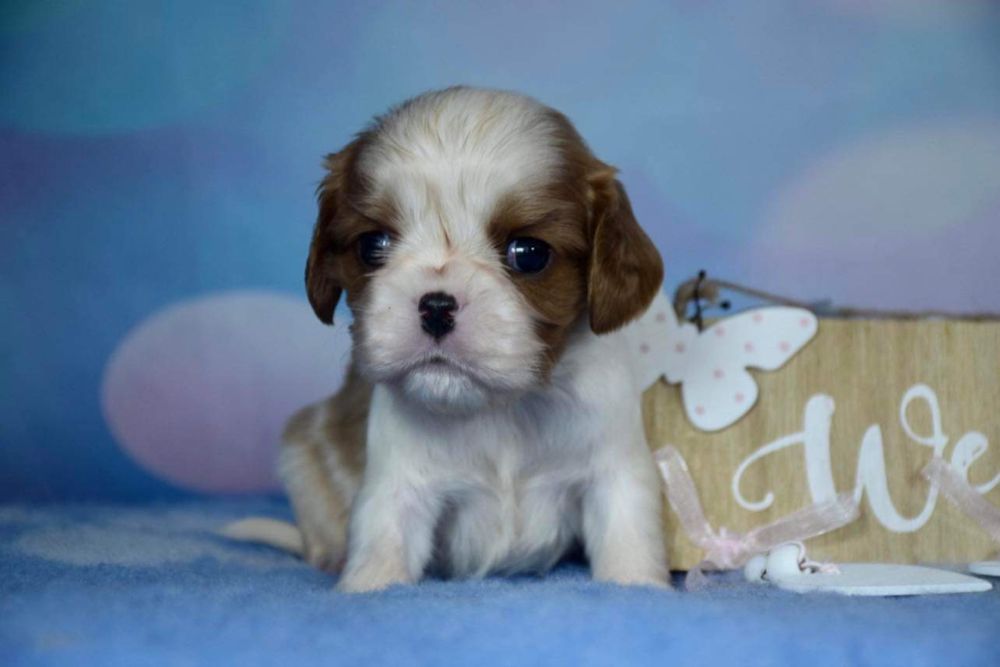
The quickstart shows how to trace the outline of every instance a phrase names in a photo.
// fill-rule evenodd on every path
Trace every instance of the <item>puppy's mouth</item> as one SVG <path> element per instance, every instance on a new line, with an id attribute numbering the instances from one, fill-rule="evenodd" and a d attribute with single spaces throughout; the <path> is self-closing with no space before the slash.
<path id="1" fill-rule="evenodd" d="M 435 354 L 426 359 L 424 363 L 431 365 L 452 365 L 451 361 L 443 355 Z"/>
<path id="2" fill-rule="evenodd" d="M 411 354 L 402 354 L 403 350 L 389 358 L 378 359 L 381 363 L 368 363 L 372 352 L 380 352 L 367 338 L 361 348 L 359 369 L 371 382 L 380 383 L 399 391 L 408 398 L 436 412 L 465 413 L 490 405 L 507 401 L 530 387 L 535 379 L 535 375 L 520 368 L 516 374 L 506 370 L 488 354 L 471 355 L 467 360 L 461 345 L 422 344 L 419 350 L 405 350 Z"/>
<path id="3" fill-rule="evenodd" d="M 449 356 L 439 353 L 433 353 L 419 360 L 408 369 L 408 373 L 418 370 L 423 370 L 445 374 L 451 374 L 469 376 L 474 375 L 471 369 L 465 364 Z"/>
<path id="4" fill-rule="evenodd" d="M 432 411 L 444 414 L 462 414 L 482 408 L 492 400 L 494 392 L 481 380 L 478 373 L 467 365 L 447 355 L 436 351 L 410 365 L 400 378 L 397 385 L 411 398 Z"/>

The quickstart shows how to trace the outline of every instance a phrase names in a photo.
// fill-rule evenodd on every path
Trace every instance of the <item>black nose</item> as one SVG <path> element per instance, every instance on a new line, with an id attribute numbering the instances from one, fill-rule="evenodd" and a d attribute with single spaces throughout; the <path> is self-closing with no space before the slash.
<path id="1" fill-rule="evenodd" d="M 439 340 L 453 330 L 455 325 L 454 314 L 457 308 L 457 300 L 452 296 L 443 292 L 434 292 L 423 295 L 419 302 L 419 308 L 422 330 Z"/>

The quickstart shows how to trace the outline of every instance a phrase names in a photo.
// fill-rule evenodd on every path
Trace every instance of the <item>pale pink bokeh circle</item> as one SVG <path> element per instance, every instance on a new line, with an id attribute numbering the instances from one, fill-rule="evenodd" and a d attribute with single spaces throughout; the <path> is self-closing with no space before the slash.
<path id="1" fill-rule="evenodd" d="M 986 287 L 996 281 L 996 245 L 1000 234 L 1000 125 L 996 119 L 962 117 L 901 126 L 859 138 L 817 158 L 775 190 L 747 251 L 749 271 L 760 288 L 805 300 L 831 299 L 835 304 L 873 308 L 965 312 L 1000 310 L 1000 291 Z"/>
<path id="2" fill-rule="evenodd" d="M 145 470 L 184 489 L 214 493 L 244 493 L 277 490 L 275 463 L 283 423 L 295 410 L 334 391 L 342 381 L 350 350 L 346 322 L 339 321 L 333 329 L 320 324 L 304 300 L 266 291 L 236 291 L 211 294 L 167 307 L 140 323 L 124 338 L 107 362 L 101 392 L 102 409 L 107 423 L 118 443 Z"/>

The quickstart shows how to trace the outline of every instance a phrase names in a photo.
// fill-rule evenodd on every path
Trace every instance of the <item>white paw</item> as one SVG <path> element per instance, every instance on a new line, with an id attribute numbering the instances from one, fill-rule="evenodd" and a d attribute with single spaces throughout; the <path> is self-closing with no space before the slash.
<path id="1" fill-rule="evenodd" d="M 669 573 L 665 568 L 661 570 L 658 568 L 654 571 L 640 569 L 624 568 L 617 570 L 606 568 L 603 572 L 593 571 L 592 576 L 595 581 L 610 583 L 626 586 L 646 586 L 667 589 L 671 588 Z"/>
<path id="2" fill-rule="evenodd" d="M 413 579 L 406 574 L 405 570 L 388 563 L 370 563 L 359 567 L 352 567 L 349 563 L 336 587 L 339 592 L 348 593 L 363 593 L 380 591 L 395 585 L 404 585 L 414 583 Z"/>

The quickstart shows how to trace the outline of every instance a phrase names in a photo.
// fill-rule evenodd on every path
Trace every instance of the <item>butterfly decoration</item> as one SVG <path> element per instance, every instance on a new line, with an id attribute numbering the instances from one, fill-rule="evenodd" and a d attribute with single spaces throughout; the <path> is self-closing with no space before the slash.
<path id="1" fill-rule="evenodd" d="M 705 328 L 701 328 L 701 305 L 696 301 L 695 323 L 679 320 L 672 305 L 661 291 L 644 315 L 625 329 L 631 347 L 634 371 L 643 388 L 649 387 L 662 376 L 671 384 L 680 384 L 685 413 L 693 425 L 703 431 L 718 431 L 735 423 L 754 406 L 759 392 L 757 383 L 747 369 L 751 368 L 772 371 L 781 367 L 814 337 L 818 329 L 818 320 L 812 312 L 803 308 L 780 306 L 756 308 L 720 319 Z"/>

